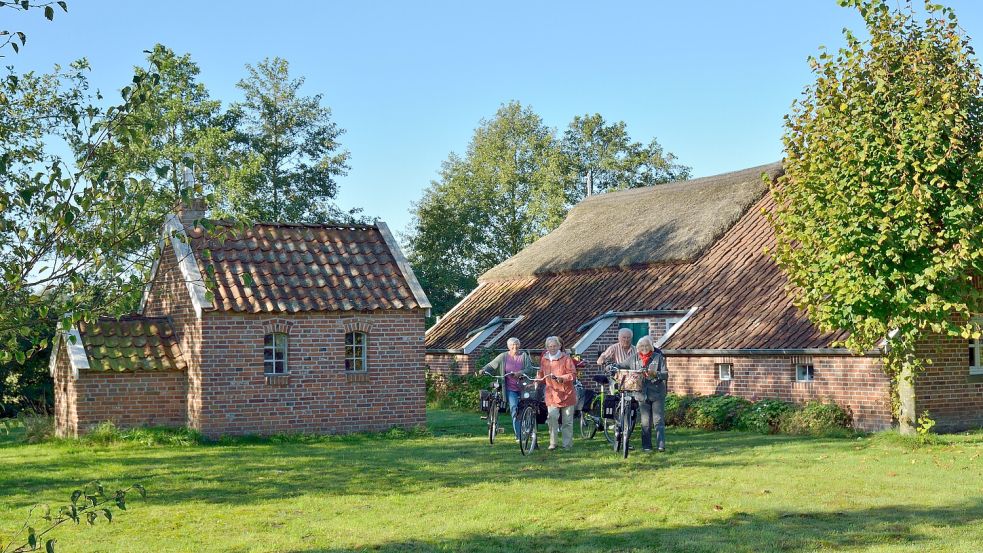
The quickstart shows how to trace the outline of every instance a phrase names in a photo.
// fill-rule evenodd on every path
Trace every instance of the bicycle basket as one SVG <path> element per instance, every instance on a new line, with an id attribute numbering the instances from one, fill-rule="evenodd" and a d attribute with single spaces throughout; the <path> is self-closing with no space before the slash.
<path id="1" fill-rule="evenodd" d="M 524 380 L 521 384 L 520 398 L 541 401 L 543 401 L 545 391 L 545 387 L 541 386 L 536 382 Z"/>

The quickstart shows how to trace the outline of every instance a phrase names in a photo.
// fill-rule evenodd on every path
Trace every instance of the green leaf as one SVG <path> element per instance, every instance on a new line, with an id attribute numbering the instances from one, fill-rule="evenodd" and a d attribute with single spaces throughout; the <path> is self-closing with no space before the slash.
<path id="1" fill-rule="evenodd" d="M 32 527 L 28 527 L 28 543 L 32 550 L 37 548 L 37 537 L 36 530 Z"/>
<path id="2" fill-rule="evenodd" d="M 54 9 L 50 6 L 45 6 L 44 10 L 44 14 L 45 18 L 49 20 L 53 20 L 54 16 Z"/>
<path id="3" fill-rule="evenodd" d="M 50 539 L 46 541 L 45 545 L 45 549 L 46 553 L 55 553 L 55 546 L 56 540 L 54 539 Z"/>

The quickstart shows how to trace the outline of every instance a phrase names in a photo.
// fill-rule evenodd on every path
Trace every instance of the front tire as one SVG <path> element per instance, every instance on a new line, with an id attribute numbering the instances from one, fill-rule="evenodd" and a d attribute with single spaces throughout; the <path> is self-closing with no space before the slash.
<path id="1" fill-rule="evenodd" d="M 629 407 L 625 411 L 622 421 L 622 441 L 621 446 L 623 458 L 627 458 L 629 454 L 629 445 L 630 439 L 634 425 L 634 411 Z"/>
<path id="2" fill-rule="evenodd" d="M 488 433 L 489 443 L 493 446 L 498 427 L 498 401 L 492 400 L 490 403 L 488 413 Z"/>
<path id="3" fill-rule="evenodd" d="M 520 437 L 519 444 L 522 455 L 527 455 L 535 448 L 536 444 L 537 415 L 535 406 L 526 406 L 522 411 L 520 415 Z"/>

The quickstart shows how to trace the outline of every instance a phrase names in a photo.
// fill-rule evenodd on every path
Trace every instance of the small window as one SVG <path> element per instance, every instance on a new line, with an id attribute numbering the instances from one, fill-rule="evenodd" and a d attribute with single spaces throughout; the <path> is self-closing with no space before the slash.
<path id="1" fill-rule="evenodd" d="M 287 335 L 282 333 L 265 334 L 264 347 L 264 374 L 285 374 L 287 371 Z"/>
<path id="2" fill-rule="evenodd" d="M 733 373 L 733 369 L 732 364 L 728 363 L 719 363 L 715 366 L 717 366 L 718 372 L 718 376 L 719 380 L 724 381 L 728 381 L 732 379 Z"/>
<path id="3" fill-rule="evenodd" d="M 345 370 L 353 372 L 362 372 L 367 370 L 367 334 L 363 332 L 350 332 L 345 334 Z"/>
<path id="4" fill-rule="evenodd" d="M 814 380 L 814 365 L 810 363 L 811 364 L 796 364 L 796 380 L 802 382 L 810 382 Z"/>
<path id="5" fill-rule="evenodd" d="M 969 371 L 971 375 L 983 375 L 983 340 L 979 339 L 972 339 L 968 341 L 969 361 Z"/>
<path id="6" fill-rule="evenodd" d="M 665 332 L 668 333 L 675 325 L 679 323 L 682 319 L 681 317 L 671 317 L 665 319 Z"/>

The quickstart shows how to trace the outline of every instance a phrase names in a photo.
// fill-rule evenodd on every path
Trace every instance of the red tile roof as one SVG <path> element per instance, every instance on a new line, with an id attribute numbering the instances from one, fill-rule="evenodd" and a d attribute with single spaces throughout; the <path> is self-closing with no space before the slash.
<path id="1" fill-rule="evenodd" d="M 345 226 L 260 223 L 244 229 L 228 223 L 216 223 L 214 228 L 207 231 L 200 227 L 187 230 L 191 246 L 205 279 L 214 278 L 214 309 L 221 311 L 248 312 L 359 311 L 420 308 L 411 286 L 400 269 L 396 254 L 391 250 L 382 231 L 375 225 L 351 225 Z M 245 272 L 252 276 L 253 284 L 247 287 L 241 278 Z"/>
<path id="2" fill-rule="evenodd" d="M 79 331 L 89 364 L 90 370 L 101 371 L 140 371 L 183 370 L 187 368 L 186 362 L 180 350 L 172 325 L 167 318 L 158 318 L 135 315 L 116 319 L 102 318 L 92 323 L 79 323 Z"/>
<path id="3" fill-rule="evenodd" d="M 508 334 L 535 348 L 551 335 L 559 335 L 565 347 L 572 346 L 584 333 L 576 331 L 579 326 L 608 311 L 665 310 L 687 310 L 694 306 L 700 307 L 670 338 L 663 347 L 668 350 L 718 349 L 805 349 L 828 348 L 832 341 L 846 337 L 841 333 L 821 333 L 794 307 L 785 291 L 787 279 L 763 249 L 774 244 L 774 233 L 761 211 L 773 209 L 774 203 L 768 193 L 752 207 L 718 240 L 692 263 L 658 264 L 622 269 L 616 268 L 499 280 L 487 280 L 425 335 L 427 350 L 460 349 L 468 340 L 467 332 L 486 323 L 494 317 L 524 317 Z"/>

